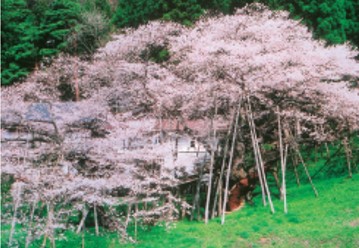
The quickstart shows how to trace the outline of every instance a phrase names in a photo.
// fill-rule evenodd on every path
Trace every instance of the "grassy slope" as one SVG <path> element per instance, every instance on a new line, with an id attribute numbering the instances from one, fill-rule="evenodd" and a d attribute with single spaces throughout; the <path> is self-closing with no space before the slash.
<path id="1" fill-rule="evenodd" d="M 246 206 L 243 210 L 227 215 L 225 226 L 220 226 L 220 219 L 212 220 L 207 226 L 202 223 L 178 222 L 175 229 L 166 232 L 159 228 L 155 229 L 148 233 L 141 233 L 139 244 L 127 246 L 130 247 L 227 247 L 359 247 L 359 175 L 355 175 L 352 179 L 335 179 L 325 180 L 315 183 L 320 195 L 316 199 L 310 185 L 304 185 L 299 188 L 295 186 L 288 189 L 288 206 L 289 212 L 286 216 L 283 212 L 282 203 L 278 200 L 273 201 L 277 211 L 273 216 L 270 212 L 268 207 L 261 206 L 260 197 L 256 197 L 256 207 Z"/>
<path id="2" fill-rule="evenodd" d="M 355 174 L 352 179 L 340 178 L 315 181 L 320 197 L 315 198 L 310 185 L 305 183 L 299 187 L 292 185 L 288 190 L 288 208 L 289 212 L 286 216 L 283 212 L 282 201 L 274 200 L 276 211 L 274 215 L 270 213 L 269 207 L 262 207 L 259 194 L 255 199 L 255 206 L 247 206 L 240 211 L 226 215 L 226 223 L 222 226 L 219 218 L 210 221 L 208 225 L 200 222 L 179 221 L 171 229 L 166 231 L 164 227 L 155 227 L 149 231 L 139 230 L 139 239 L 137 244 L 120 244 L 116 234 L 103 234 L 99 237 L 95 236 L 93 230 L 85 234 L 85 247 L 112 247 L 151 247 L 155 248 L 162 247 L 166 248 L 171 247 L 204 247 L 208 248 L 233 247 L 327 247 L 359 247 L 359 174 Z M 81 247 L 82 237 L 69 232 L 65 235 L 68 240 L 56 241 L 56 247 Z M 34 242 L 33 247 L 39 247 L 42 241 Z"/>

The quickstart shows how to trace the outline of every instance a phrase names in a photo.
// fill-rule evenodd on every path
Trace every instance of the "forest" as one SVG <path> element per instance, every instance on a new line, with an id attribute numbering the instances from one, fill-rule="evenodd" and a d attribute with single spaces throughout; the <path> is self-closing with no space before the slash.
<path id="1" fill-rule="evenodd" d="M 151 20 L 175 21 L 191 27 L 202 15 L 233 14 L 236 8 L 244 6 L 255 1 L 251 0 L 225 0 L 221 1 L 215 0 L 208 1 L 198 0 L 161 0 L 157 1 L 149 0 L 107 0 L 103 1 L 97 0 L 1 0 L 1 7 L 1 59 L 1 85 L 9 85 L 15 82 L 23 80 L 31 72 L 38 69 L 41 64 L 48 65 L 55 56 L 62 52 L 79 55 L 82 59 L 90 59 L 97 48 L 105 44 L 110 38 L 111 33 L 116 32 L 116 28 L 137 27 Z M 291 18 L 300 19 L 313 33 L 315 37 L 326 40 L 328 45 L 339 44 L 347 42 L 359 47 L 359 3 L 355 0 L 309 0 L 295 1 L 273 0 L 263 0 L 258 2 L 266 4 L 273 10 L 288 10 L 291 14 Z"/>
<path id="2" fill-rule="evenodd" d="M 359 174 L 359 50 L 359 7 L 357 1 L 307 0 L 298 1 L 176 0 L 145 1 L 49 0 L 28 1 L 18 0 L 2 0 L 1 145 L 1 247 L 306 247 L 355 247 L 359 245 Z"/>

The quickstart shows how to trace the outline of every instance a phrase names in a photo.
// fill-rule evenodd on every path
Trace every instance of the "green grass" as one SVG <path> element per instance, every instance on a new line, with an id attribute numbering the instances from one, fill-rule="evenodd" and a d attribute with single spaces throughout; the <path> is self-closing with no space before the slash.
<path id="1" fill-rule="evenodd" d="M 162 226 L 157 226 L 150 228 L 138 228 L 137 243 L 133 244 L 124 244 L 116 233 L 109 233 L 102 230 L 100 236 L 95 236 L 93 228 L 87 228 L 84 237 L 86 248 L 114 248 L 118 247 L 133 248 L 142 247 L 146 248 L 191 247 L 215 248 L 258 247 L 289 247 L 293 248 L 300 247 L 359 247 L 359 174 L 354 174 L 352 179 L 347 178 L 346 160 L 342 153 L 332 158 L 326 166 L 325 159 L 321 156 L 316 162 L 312 152 L 308 150 L 307 154 L 308 160 L 306 161 L 310 174 L 314 175 L 324 164 L 324 169 L 315 177 L 313 181 L 319 193 L 319 197 L 315 198 L 313 191 L 305 175 L 302 165 L 298 165 L 298 172 L 300 176 L 301 186 L 297 187 L 293 168 L 289 166 L 287 175 L 288 185 L 287 193 L 288 207 L 288 214 L 283 214 L 283 202 L 277 199 L 278 193 L 272 175 L 267 175 L 274 200 L 276 214 L 271 214 L 269 207 L 265 207 L 261 205 L 260 186 L 255 191 L 254 206 L 246 205 L 242 210 L 226 215 L 226 223 L 221 226 L 219 218 L 212 219 L 207 226 L 202 222 L 179 221 L 166 228 Z M 82 236 L 76 234 L 72 231 L 67 231 L 62 234 L 62 239 L 56 241 L 56 248 L 82 247 Z M 1 235 L 1 247 L 7 247 L 10 225 L 3 225 Z M 13 236 L 19 243 L 19 247 L 23 247 L 26 234 L 21 232 L 19 227 Z M 41 247 L 43 239 L 33 241 L 32 248 Z M 330 152 L 334 154 L 338 146 L 329 146 Z M 134 228 L 130 226 L 130 234 L 134 238 Z M 357 164 L 357 154 L 352 164 Z M 353 172 L 358 171 L 353 168 Z M 50 247 L 49 241 L 47 247 Z"/>
<path id="2" fill-rule="evenodd" d="M 269 208 L 261 206 L 260 197 L 256 197 L 256 207 L 247 206 L 240 211 L 226 215 L 225 225 L 221 225 L 218 218 L 211 221 L 208 225 L 198 222 L 192 222 L 184 221 L 176 223 L 175 227 L 170 232 L 158 227 L 147 233 L 141 233 L 137 244 L 124 246 L 129 247 L 217 247 L 298 247 L 359 247 L 359 175 L 355 175 L 351 180 L 346 178 L 323 180 L 315 184 L 319 192 L 319 197 L 315 198 L 310 185 L 295 186 L 288 189 L 288 214 L 284 214 L 282 202 L 278 200 L 274 201 L 276 213 L 271 215 Z"/>
<path id="3" fill-rule="evenodd" d="M 255 206 L 246 206 L 242 210 L 226 215 L 225 225 L 220 225 L 220 218 L 212 219 L 207 226 L 202 222 L 179 221 L 175 223 L 168 229 L 158 226 L 154 227 L 149 230 L 138 229 L 138 242 L 134 244 L 123 244 L 114 233 L 103 233 L 99 236 L 95 236 L 92 228 L 87 231 L 84 239 L 86 248 L 95 247 L 135 247 L 157 248 L 180 247 L 232 248 L 241 247 L 347 247 L 359 247 L 359 175 L 355 174 L 352 179 L 344 178 L 338 178 L 316 181 L 315 185 L 319 193 L 319 197 L 315 198 L 310 185 L 303 182 L 302 186 L 298 187 L 294 185 L 288 188 L 288 214 L 283 214 L 283 204 L 279 199 L 274 200 L 276 214 L 271 214 L 268 206 L 262 206 L 260 195 L 255 198 Z M 56 247 L 81 247 L 82 238 L 69 231 L 63 234 L 67 239 L 56 241 Z M 6 240 L 8 228 L 4 227 L 2 243 Z M 40 247 L 42 239 L 33 243 L 32 247 Z"/>

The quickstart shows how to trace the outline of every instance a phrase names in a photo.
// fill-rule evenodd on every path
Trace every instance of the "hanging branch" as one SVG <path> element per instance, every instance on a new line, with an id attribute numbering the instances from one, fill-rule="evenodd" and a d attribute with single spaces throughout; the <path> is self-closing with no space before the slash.
<path id="1" fill-rule="evenodd" d="M 229 158 L 227 173 L 226 178 L 226 182 L 224 196 L 223 206 L 222 211 L 222 215 L 221 224 L 223 225 L 225 221 L 225 214 L 226 206 L 228 198 L 229 179 L 230 178 L 231 166 L 233 158 L 234 149 L 236 140 L 238 124 L 238 122 L 240 114 L 240 109 L 241 107 L 242 97 L 240 101 L 239 100 L 238 108 L 236 116 L 236 119 L 234 127 L 233 137 L 231 146 L 230 159 Z"/>
<path id="2" fill-rule="evenodd" d="M 263 185 L 268 198 L 269 206 L 270 204 L 271 212 L 273 213 L 275 212 L 273 204 L 271 198 L 271 196 L 267 182 L 265 174 L 263 161 L 261 155 L 261 153 L 258 140 L 256 133 L 255 125 L 249 97 L 248 98 L 248 94 L 247 97 L 248 107 L 247 105 L 248 110 L 247 112 L 249 124 L 250 124 L 251 134 L 254 152 L 256 159 L 256 160 L 259 164 L 260 171 L 259 176 L 259 178 L 262 178 Z"/>
<path id="3" fill-rule="evenodd" d="M 215 150 L 217 149 L 216 144 L 216 127 L 213 119 L 215 119 L 217 115 L 217 111 L 216 96 L 214 101 L 215 109 L 214 118 L 212 118 L 211 123 L 211 131 L 213 128 L 213 135 L 212 140 L 210 145 L 211 149 L 211 158 L 209 172 L 209 178 L 208 185 L 206 202 L 205 211 L 205 224 L 209 223 L 208 222 L 209 210 L 210 198 L 212 189 L 212 185 L 213 169 L 214 164 Z"/>

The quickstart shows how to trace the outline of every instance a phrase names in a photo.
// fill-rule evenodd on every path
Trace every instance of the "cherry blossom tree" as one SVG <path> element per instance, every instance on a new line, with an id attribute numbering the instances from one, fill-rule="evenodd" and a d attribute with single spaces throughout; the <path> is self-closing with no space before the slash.
<path id="1" fill-rule="evenodd" d="M 9 243 L 22 242 L 28 246 L 31 241 L 42 236 L 45 244 L 49 240 L 54 245 L 61 229 L 72 229 L 78 233 L 85 228 L 84 222 L 90 211 L 94 211 L 96 230 L 99 222 L 127 238 L 126 229 L 130 223 L 154 223 L 158 221 L 169 222 L 181 216 L 180 212 L 188 210 L 189 206 L 176 191 L 181 180 L 176 174 L 183 164 L 176 157 L 179 136 L 198 140 L 207 150 L 190 165 L 193 174 L 197 176 L 197 188 L 201 190 L 201 184 L 214 184 L 208 195 L 213 214 L 226 211 L 215 207 L 225 180 L 224 171 L 230 176 L 232 184 L 246 177 L 253 164 L 244 165 L 244 154 L 254 154 L 256 163 L 256 177 L 262 178 L 264 191 L 266 165 L 273 159 L 284 163 L 287 149 L 292 149 L 301 157 L 299 144 L 312 143 L 318 144 L 345 139 L 359 129 L 359 101 L 358 88 L 354 86 L 359 77 L 359 64 L 354 58 L 358 51 L 348 45 L 326 47 L 324 42 L 313 40 L 311 33 L 297 21 L 288 19 L 288 13 L 283 11 L 272 12 L 263 5 L 253 4 L 238 10 L 233 16 L 203 17 L 194 27 L 185 27 L 178 24 L 156 21 L 135 29 L 125 29 L 97 53 L 93 62 L 82 62 L 67 56 L 61 56 L 50 66 L 29 77 L 26 82 L 2 90 L 2 173 L 13 176 L 15 180 L 11 189 L 13 202 L 2 220 L 12 225 Z M 154 47 L 159 47 L 169 53 L 169 59 L 153 62 L 147 54 Z M 16 222 L 23 222 L 27 235 L 22 241 L 13 240 Z M 262 144 L 279 144 L 279 133 L 284 135 L 278 152 L 272 154 L 264 153 Z M 74 102 L 74 74 L 78 79 L 81 101 Z M 69 217 L 81 215 L 78 223 L 69 223 Z M 126 206 L 125 210 L 118 212 L 118 206 Z M 211 173 L 214 179 L 207 180 L 206 175 Z M 170 122 L 177 123 L 171 127 L 165 125 Z M 278 117 L 281 123 L 278 130 Z M 48 213 L 39 215 L 38 211 Z"/>

